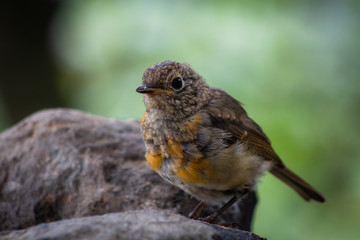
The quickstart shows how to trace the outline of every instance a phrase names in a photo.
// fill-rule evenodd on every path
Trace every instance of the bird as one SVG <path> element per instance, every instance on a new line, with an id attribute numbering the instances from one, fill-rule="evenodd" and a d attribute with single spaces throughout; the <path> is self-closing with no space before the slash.
<path id="1" fill-rule="evenodd" d="M 212 222 L 229 207 L 255 188 L 260 178 L 268 171 L 293 189 L 306 201 L 314 200 L 318 202 L 326 202 L 322 194 L 288 168 L 284 164 L 273 148 L 269 139 L 259 125 L 250 118 L 240 102 L 221 89 L 210 87 L 205 81 L 190 65 L 173 61 L 162 61 L 150 67 L 143 72 L 142 83 L 135 91 L 144 95 L 145 112 L 141 120 L 143 138 L 146 148 L 145 157 L 151 168 L 161 176 L 166 181 L 178 187 L 200 201 L 196 207 L 188 216 L 196 219 L 203 207 L 208 203 L 226 203 L 220 208 L 201 220 Z"/>

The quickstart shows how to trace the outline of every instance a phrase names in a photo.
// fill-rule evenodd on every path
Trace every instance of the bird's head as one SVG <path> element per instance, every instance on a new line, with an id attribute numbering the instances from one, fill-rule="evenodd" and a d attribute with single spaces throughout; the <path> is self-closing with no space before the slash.
<path id="1" fill-rule="evenodd" d="M 189 65 L 171 61 L 163 61 L 149 68 L 144 72 L 142 81 L 143 85 L 137 88 L 136 91 L 145 95 L 144 102 L 147 110 L 154 109 L 158 109 L 166 111 L 169 114 L 176 114 L 188 116 L 193 114 L 204 104 L 209 100 L 210 89 L 201 76 L 194 71 Z"/>

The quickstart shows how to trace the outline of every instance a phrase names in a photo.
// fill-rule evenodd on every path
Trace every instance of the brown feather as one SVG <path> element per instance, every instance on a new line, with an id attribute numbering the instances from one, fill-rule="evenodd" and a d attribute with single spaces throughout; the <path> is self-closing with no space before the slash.
<path id="1" fill-rule="evenodd" d="M 276 166 L 274 166 L 270 171 L 272 174 L 287 184 L 291 187 L 307 201 L 311 200 L 312 199 L 319 202 L 325 202 L 325 199 L 320 192 L 319 192 L 306 182 L 286 167 L 282 168 L 280 168 Z"/>
<path id="2" fill-rule="evenodd" d="M 269 171 L 292 188 L 306 200 L 308 201 L 312 199 L 323 203 L 325 200 L 321 193 L 316 190 L 310 185 L 286 167 L 273 149 L 270 141 L 259 125 L 254 122 L 251 118 L 249 118 L 246 112 L 238 101 L 220 89 L 213 89 L 216 92 L 215 97 L 216 101 L 213 100 L 207 107 L 207 109 L 211 115 L 214 126 L 227 130 L 234 135 L 236 139 L 240 140 L 248 146 L 248 150 L 264 158 L 264 160 L 272 162 L 272 169 Z M 226 113 L 225 117 L 223 113 Z"/>

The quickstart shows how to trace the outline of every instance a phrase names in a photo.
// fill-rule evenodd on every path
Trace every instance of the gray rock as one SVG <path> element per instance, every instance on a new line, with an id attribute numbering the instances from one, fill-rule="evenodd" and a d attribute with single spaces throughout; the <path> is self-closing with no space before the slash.
<path id="1" fill-rule="evenodd" d="M 0 235 L 0 239 L 5 240 L 15 239 L 22 240 L 42 239 L 53 240 L 63 239 L 72 240 L 84 239 L 91 240 L 129 239 L 134 240 L 140 240 L 147 239 L 151 240 L 180 239 L 208 240 L 217 239 L 234 239 L 255 240 L 262 239 L 254 234 L 247 232 L 208 224 L 198 221 L 189 219 L 183 216 L 166 211 L 144 210 L 139 210 L 130 212 L 106 214 L 99 216 L 85 217 L 76 219 L 64 220 L 47 224 L 42 224 L 23 230 L 14 231 Z"/>
<path id="2" fill-rule="evenodd" d="M 38 112 L 4 132 L 0 136 L 0 231 L 26 228 L 37 224 L 116 212 L 121 212 L 142 209 L 167 209 L 187 215 L 196 204 L 198 200 L 192 198 L 179 189 L 165 182 L 154 172 L 149 168 L 144 158 L 145 148 L 142 140 L 139 122 L 131 121 L 119 121 L 96 116 L 73 110 L 58 109 Z M 250 229 L 251 220 L 256 201 L 255 193 L 237 204 L 219 217 L 219 222 L 239 222 L 246 230 Z M 206 206 L 203 212 L 204 217 L 219 206 Z"/>

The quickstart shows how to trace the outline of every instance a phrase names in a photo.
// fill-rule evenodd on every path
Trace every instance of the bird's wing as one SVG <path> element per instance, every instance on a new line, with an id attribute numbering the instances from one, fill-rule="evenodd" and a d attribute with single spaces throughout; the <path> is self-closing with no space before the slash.
<path id="1" fill-rule="evenodd" d="M 283 163 L 273 149 L 271 143 L 259 125 L 258 125 L 249 117 L 239 101 L 238 101 L 225 92 L 219 89 L 214 89 L 214 97 L 205 108 L 205 110 L 210 116 L 212 126 L 228 131 L 238 140 L 239 140 L 247 146 L 248 150 L 264 158 L 265 160 L 272 161 L 275 166 L 284 167 Z"/>
<path id="2" fill-rule="evenodd" d="M 270 172 L 291 187 L 303 197 L 306 201 L 313 199 L 320 202 L 324 202 L 325 200 L 321 193 L 314 188 L 309 184 L 286 167 L 273 149 L 270 141 L 260 127 L 252 119 L 248 117 L 246 112 L 242 107 L 240 102 L 239 102 L 223 91 L 218 89 L 214 89 L 215 92 L 214 97 L 206 107 L 206 112 L 210 115 L 210 119 L 213 126 L 229 132 L 234 136 L 236 140 L 240 140 L 248 149 L 250 151 L 262 157 L 266 160 L 272 162 L 272 166 Z"/>

